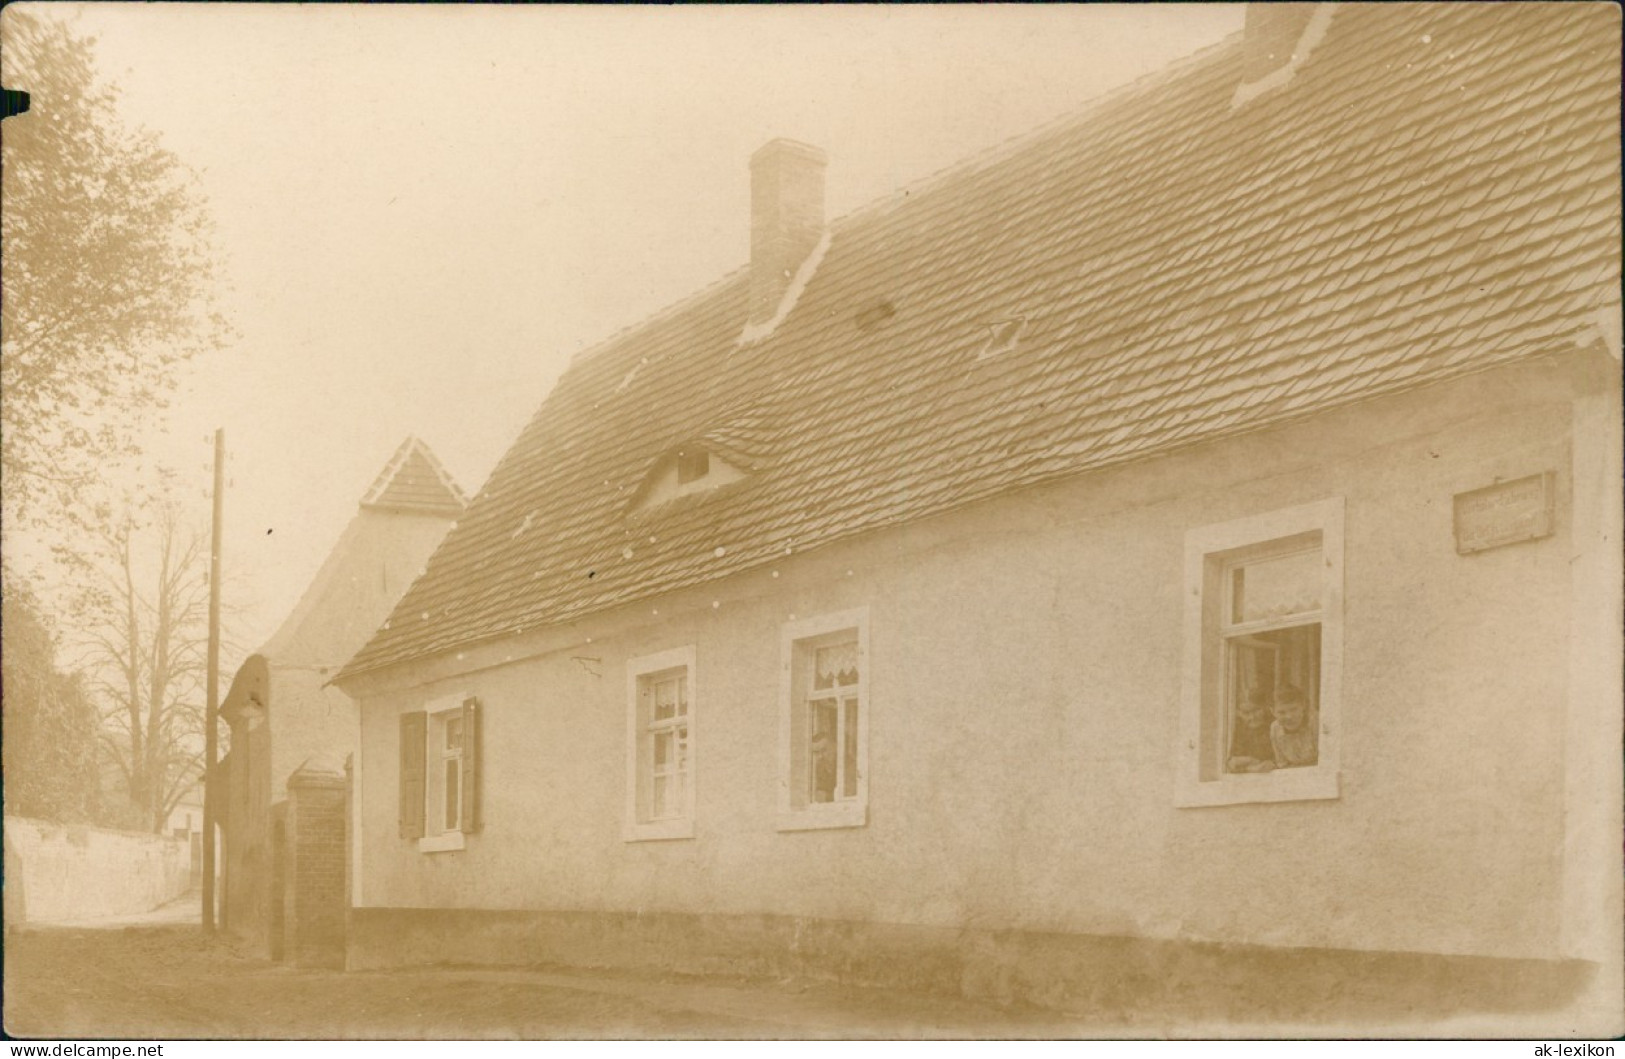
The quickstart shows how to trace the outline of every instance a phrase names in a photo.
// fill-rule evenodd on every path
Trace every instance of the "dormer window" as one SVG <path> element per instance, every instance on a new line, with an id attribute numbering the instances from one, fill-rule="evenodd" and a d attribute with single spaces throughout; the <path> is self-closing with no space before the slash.
<path id="1" fill-rule="evenodd" d="M 746 480 L 763 468 L 768 433 L 766 417 L 758 407 L 749 406 L 735 409 L 707 430 L 680 436 L 646 465 L 645 476 L 630 499 L 628 514 L 652 511 L 670 502 L 685 498 L 700 500 L 704 495 L 721 492 Z"/>
<path id="2" fill-rule="evenodd" d="M 695 440 L 673 449 L 653 465 L 633 504 L 635 509 L 650 510 L 682 497 L 711 492 L 746 478 L 749 470 L 722 454 L 715 453 L 707 445 Z"/>
<path id="3" fill-rule="evenodd" d="M 684 485 L 698 481 L 710 474 L 710 455 L 707 450 L 697 447 L 690 447 L 678 452 L 676 460 L 677 484 Z"/>
<path id="4" fill-rule="evenodd" d="M 1016 346 L 1027 322 L 1025 317 L 1018 316 L 991 322 L 988 326 L 988 336 L 982 349 L 978 355 L 978 359 L 986 359 L 1013 350 Z"/>

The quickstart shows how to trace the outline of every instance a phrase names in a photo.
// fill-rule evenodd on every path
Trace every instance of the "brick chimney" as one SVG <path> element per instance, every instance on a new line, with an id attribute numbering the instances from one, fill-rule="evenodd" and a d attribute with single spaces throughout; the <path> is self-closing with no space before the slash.
<path id="1" fill-rule="evenodd" d="M 1316 4 L 1311 2 L 1260 2 L 1254 1 L 1246 6 L 1243 35 L 1244 45 L 1244 82 L 1257 82 L 1289 63 L 1315 12 Z"/>
<path id="2" fill-rule="evenodd" d="M 759 324 L 772 319 L 798 270 L 820 241 L 824 228 L 824 172 L 828 159 L 820 149 L 788 139 L 774 139 L 759 149 L 751 157 L 751 267 L 749 324 Z"/>

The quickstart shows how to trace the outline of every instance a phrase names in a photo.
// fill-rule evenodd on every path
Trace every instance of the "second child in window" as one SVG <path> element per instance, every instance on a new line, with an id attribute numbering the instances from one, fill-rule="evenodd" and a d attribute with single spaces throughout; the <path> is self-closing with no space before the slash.
<path id="1" fill-rule="evenodd" d="M 1311 714 L 1304 693 L 1296 687 L 1286 686 L 1277 694 L 1273 711 L 1275 718 L 1270 730 L 1275 766 L 1279 768 L 1310 766 L 1317 763 L 1316 724 Z"/>
<path id="2" fill-rule="evenodd" d="M 1258 686 L 1249 689 L 1238 706 L 1232 730 L 1230 747 L 1227 763 L 1228 772 L 1237 773 L 1267 772 L 1275 768 L 1275 752 L 1271 733 L 1272 721 L 1269 704 L 1269 696 L 1265 688 Z"/>

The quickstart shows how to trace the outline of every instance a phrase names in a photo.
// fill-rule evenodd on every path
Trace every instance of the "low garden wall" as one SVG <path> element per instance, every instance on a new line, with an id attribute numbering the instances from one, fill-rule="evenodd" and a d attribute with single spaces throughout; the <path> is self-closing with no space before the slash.
<path id="1" fill-rule="evenodd" d="M 111 830 L 4 816 L 4 914 L 7 927 L 30 922 L 72 922 L 148 911 L 186 894 L 190 881 L 190 849 L 187 840 L 163 835 Z"/>

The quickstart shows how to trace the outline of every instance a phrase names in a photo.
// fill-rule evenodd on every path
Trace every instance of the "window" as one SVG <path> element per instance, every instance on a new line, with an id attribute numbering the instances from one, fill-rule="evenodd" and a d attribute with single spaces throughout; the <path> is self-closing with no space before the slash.
<path id="1" fill-rule="evenodd" d="M 988 336 L 978 355 L 978 359 L 986 359 L 1015 349 L 1027 322 L 1026 317 L 1017 317 L 995 321 L 988 324 Z"/>
<path id="2" fill-rule="evenodd" d="M 422 852 L 439 852 L 466 848 L 464 836 L 480 830 L 479 760 L 481 709 L 479 700 L 467 695 L 447 697 L 430 704 L 430 709 L 400 715 L 400 831 L 403 838 L 416 840 Z"/>
<path id="3" fill-rule="evenodd" d="M 1193 530 L 1187 535 L 1185 659 L 1176 802 L 1187 807 L 1338 797 L 1338 718 L 1342 628 L 1342 500 L 1334 499 Z"/>
<path id="4" fill-rule="evenodd" d="M 626 840 L 689 838 L 694 835 L 694 648 L 690 646 L 636 659 L 629 663 L 629 700 L 628 767 Z"/>
<path id="5" fill-rule="evenodd" d="M 632 510 L 649 511 L 682 497 L 712 493 L 748 479 L 747 470 L 700 441 L 692 441 L 670 451 L 654 462 L 647 477 L 632 499 Z"/>
<path id="6" fill-rule="evenodd" d="M 434 714 L 431 718 L 431 743 L 436 767 L 432 779 L 434 788 L 430 795 L 429 804 L 439 814 L 439 829 L 443 832 L 461 830 L 462 750 L 462 720 L 460 708 Z"/>
<path id="7" fill-rule="evenodd" d="M 781 764 L 779 829 L 784 830 L 861 826 L 866 823 L 867 790 L 868 662 L 866 611 L 855 611 L 792 623 L 784 629 L 781 687 Z"/>
<path id="8" fill-rule="evenodd" d="M 677 481 L 679 485 L 697 481 L 707 476 L 710 470 L 709 452 L 705 449 L 691 446 L 677 453 Z"/>

